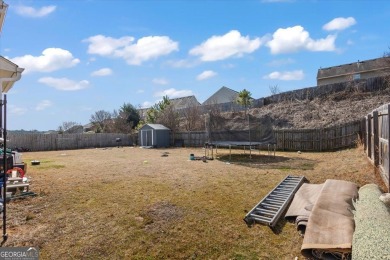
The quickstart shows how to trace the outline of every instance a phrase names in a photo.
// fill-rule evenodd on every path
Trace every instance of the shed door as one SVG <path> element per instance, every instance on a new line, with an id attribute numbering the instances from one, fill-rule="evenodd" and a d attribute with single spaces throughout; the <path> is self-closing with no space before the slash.
<path id="1" fill-rule="evenodd" d="M 141 133 L 141 146 L 152 146 L 153 144 L 152 139 L 153 135 L 152 131 L 154 130 L 142 130 Z"/>

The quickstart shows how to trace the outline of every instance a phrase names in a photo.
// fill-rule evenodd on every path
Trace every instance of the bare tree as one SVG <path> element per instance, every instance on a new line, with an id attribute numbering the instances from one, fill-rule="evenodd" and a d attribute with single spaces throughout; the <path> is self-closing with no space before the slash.
<path id="1" fill-rule="evenodd" d="M 218 128 L 219 123 L 218 119 L 221 118 L 222 110 L 220 106 L 215 99 L 214 99 L 210 105 L 208 105 L 208 118 L 210 131 Z"/>
<path id="2" fill-rule="evenodd" d="M 185 123 L 184 123 L 186 131 L 192 131 L 198 129 L 199 129 L 199 122 L 201 122 L 201 110 L 198 104 L 190 104 L 182 110 L 183 116 L 185 120 Z"/>
<path id="3" fill-rule="evenodd" d="M 173 105 L 169 104 L 170 105 L 165 106 L 163 110 L 160 110 L 156 123 L 161 124 L 169 128 L 174 132 L 175 131 L 179 128 L 179 115 L 177 111 L 175 109 Z"/>
<path id="4" fill-rule="evenodd" d="M 269 88 L 271 95 L 275 95 L 280 93 L 281 91 L 278 85 L 269 85 Z"/>
<path id="5" fill-rule="evenodd" d="M 76 133 L 80 131 L 80 127 L 82 130 L 82 126 L 79 124 L 75 122 L 71 121 L 64 121 L 61 126 L 59 126 L 57 131 L 60 133 Z"/>
<path id="6" fill-rule="evenodd" d="M 388 51 L 384 52 L 383 57 L 385 58 L 384 63 L 385 63 L 384 66 L 388 68 L 390 67 L 390 45 L 388 48 Z M 387 73 L 386 72 L 384 76 L 385 84 L 385 88 L 390 88 L 390 73 L 388 72 Z"/>
<path id="7" fill-rule="evenodd" d="M 105 132 L 120 133 L 130 133 L 131 129 L 131 127 L 126 121 L 126 117 L 116 110 L 115 109 L 111 115 L 112 117 L 112 124 L 109 124 L 105 126 L 106 128 Z"/>
<path id="8" fill-rule="evenodd" d="M 95 131 L 98 132 L 110 132 L 110 127 L 111 129 L 113 124 L 112 119 L 112 114 L 109 112 L 102 110 L 98 110 L 100 111 L 95 112 L 95 114 L 91 115 L 90 121 L 96 129 Z"/>

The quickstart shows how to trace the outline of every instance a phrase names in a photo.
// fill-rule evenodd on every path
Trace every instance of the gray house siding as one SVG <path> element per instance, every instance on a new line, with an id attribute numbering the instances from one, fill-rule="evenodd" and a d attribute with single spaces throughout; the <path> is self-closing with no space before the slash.
<path id="1" fill-rule="evenodd" d="M 324 68 L 319 69 L 317 75 L 317 85 L 319 86 L 344 82 L 355 80 L 362 80 L 382 76 L 390 73 L 390 57 L 384 57 L 380 58 L 356 62 L 332 67 Z"/>

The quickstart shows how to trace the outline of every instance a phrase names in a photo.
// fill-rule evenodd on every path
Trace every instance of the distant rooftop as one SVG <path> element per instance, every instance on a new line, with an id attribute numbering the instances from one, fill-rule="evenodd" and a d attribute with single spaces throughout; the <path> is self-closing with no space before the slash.
<path id="1" fill-rule="evenodd" d="M 183 97 L 170 99 L 169 100 L 171 103 L 175 108 L 176 109 L 180 109 L 192 106 L 199 106 L 200 104 L 194 95 L 190 96 Z"/>
<path id="2" fill-rule="evenodd" d="M 239 93 L 238 92 L 224 86 L 223 86 L 216 92 L 205 101 L 204 101 L 202 105 L 209 105 L 225 103 L 232 102 L 236 100 L 238 96 Z"/>
<path id="3" fill-rule="evenodd" d="M 354 74 L 357 73 L 376 71 L 385 70 L 390 70 L 390 57 L 382 57 L 382 58 L 360 61 L 358 60 L 357 62 L 346 64 L 325 68 L 321 68 L 318 70 L 317 79 L 329 78 L 334 77 Z"/>

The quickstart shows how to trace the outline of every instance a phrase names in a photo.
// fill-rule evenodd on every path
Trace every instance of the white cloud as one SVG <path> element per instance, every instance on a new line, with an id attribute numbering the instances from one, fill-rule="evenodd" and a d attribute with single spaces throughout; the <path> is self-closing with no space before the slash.
<path id="1" fill-rule="evenodd" d="M 153 106 L 154 104 L 154 103 L 147 101 L 144 102 L 140 105 L 142 109 L 143 108 L 149 108 Z"/>
<path id="2" fill-rule="evenodd" d="M 295 52 L 300 50 L 317 51 L 332 51 L 336 50 L 335 43 L 336 35 L 329 35 L 325 38 L 316 40 L 312 39 L 307 31 L 306 32 L 302 26 L 293 26 L 295 27 L 280 28 L 274 32 L 273 37 L 266 45 L 270 48 L 272 54 L 288 53 Z"/>
<path id="3" fill-rule="evenodd" d="M 109 68 L 104 68 L 97 70 L 91 73 L 91 76 L 108 76 L 112 74 L 112 70 Z"/>
<path id="4" fill-rule="evenodd" d="M 304 78 L 304 74 L 302 70 L 296 70 L 294 71 L 279 72 L 277 71 L 273 72 L 263 77 L 265 79 L 272 79 L 288 81 L 293 80 L 301 80 Z"/>
<path id="5" fill-rule="evenodd" d="M 169 83 L 166 79 L 162 78 L 156 78 L 151 81 L 155 84 L 162 85 L 167 85 Z"/>
<path id="6" fill-rule="evenodd" d="M 334 19 L 323 26 L 323 29 L 328 31 L 337 30 L 343 30 L 347 28 L 356 24 L 356 20 L 352 17 L 345 18 L 341 17 Z"/>
<path id="7" fill-rule="evenodd" d="M 9 105 L 8 107 L 10 114 L 16 115 L 18 116 L 26 114 L 26 112 L 29 110 L 26 108 L 18 107 L 13 105 Z"/>
<path id="8" fill-rule="evenodd" d="M 88 47 L 88 53 L 91 54 L 96 54 L 102 56 L 112 56 L 114 53 L 116 49 L 123 48 L 129 45 L 134 41 L 134 37 L 128 37 L 130 36 L 123 37 L 116 39 L 111 37 L 107 37 L 103 35 L 97 35 L 88 38 L 82 41 L 90 43 Z"/>
<path id="9" fill-rule="evenodd" d="M 43 51 L 41 56 L 37 56 L 27 55 L 19 57 L 11 58 L 10 60 L 15 63 L 19 65 L 19 67 L 25 68 L 24 73 L 35 72 L 50 72 L 66 68 L 72 67 L 78 64 L 81 61 L 78 59 L 73 57 L 72 53 L 66 50 L 59 48 L 48 48 Z"/>
<path id="10" fill-rule="evenodd" d="M 139 89 L 138 88 L 137 93 L 143 93 L 146 92 L 142 89 Z"/>
<path id="11" fill-rule="evenodd" d="M 53 103 L 49 100 L 43 100 L 39 103 L 38 103 L 35 109 L 38 111 L 44 110 L 49 107 L 53 105 Z"/>
<path id="12" fill-rule="evenodd" d="M 167 61 L 167 64 L 171 66 L 171 67 L 178 68 L 190 68 L 194 67 L 199 64 L 199 61 L 194 61 L 182 59 L 183 60 L 173 60 Z"/>
<path id="13" fill-rule="evenodd" d="M 201 44 L 197 46 L 190 50 L 189 54 L 196 56 L 200 56 L 201 61 L 212 61 L 223 60 L 232 57 L 240 57 L 247 53 L 252 53 L 261 46 L 262 42 L 261 38 L 256 38 L 252 40 L 247 36 L 241 36 L 240 32 L 236 30 L 233 30 L 221 36 L 213 36 Z"/>
<path id="14" fill-rule="evenodd" d="M 193 95 L 193 92 L 190 90 L 176 90 L 175 88 L 171 88 L 161 91 L 157 92 L 153 95 L 156 97 L 159 97 L 168 96 L 168 98 L 177 98 L 182 97 L 189 96 Z"/>
<path id="15" fill-rule="evenodd" d="M 167 55 L 174 51 L 178 51 L 178 43 L 173 41 L 168 36 L 149 36 L 138 39 L 136 43 L 133 43 L 136 38 L 128 36 L 116 39 L 111 37 L 107 37 L 103 35 L 96 35 L 82 41 L 89 43 L 88 50 L 88 54 L 96 54 L 102 56 L 122 58 L 130 65 L 141 65 L 143 62 L 155 59 L 161 56 Z"/>
<path id="16" fill-rule="evenodd" d="M 56 6 L 52 5 L 48 6 L 44 6 L 40 8 L 37 9 L 33 7 L 20 5 L 14 7 L 16 13 L 22 16 L 29 17 L 38 18 L 43 17 L 48 15 L 56 10 Z"/>
<path id="17" fill-rule="evenodd" d="M 209 70 L 203 72 L 197 76 L 197 80 L 203 80 L 216 76 L 217 74 L 216 72 Z"/>
<path id="18" fill-rule="evenodd" d="M 50 87 L 52 87 L 58 90 L 67 91 L 75 91 L 87 88 L 89 86 L 89 82 L 87 80 L 83 80 L 78 82 L 65 78 L 64 78 L 43 77 L 38 80 L 39 83 L 42 83 Z"/>

